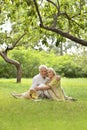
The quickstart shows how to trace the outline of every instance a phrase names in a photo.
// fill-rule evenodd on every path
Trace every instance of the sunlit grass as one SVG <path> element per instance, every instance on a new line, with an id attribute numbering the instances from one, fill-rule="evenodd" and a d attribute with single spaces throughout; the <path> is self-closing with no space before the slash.
<path id="1" fill-rule="evenodd" d="M 19 84 L 18 85 L 15 81 L 15 79 L 0 79 L 0 130 L 87 130 L 87 79 L 82 78 L 78 79 L 71 79 L 63 78 L 62 81 L 62 85 L 66 93 L 70 96 L 72 96 L 78 99 L 78 101 L 74 102 L 60 102 L 49 100 L 44 100 L 37 102 L 29 100 L 21 99 L 16 99 L 12 97 L 10 93 L 14 91 L 18 92 L 23 92 L 27 90 L 30 86 L 32 81 L 31 79 L 22 79 L 22 82 Z"/>

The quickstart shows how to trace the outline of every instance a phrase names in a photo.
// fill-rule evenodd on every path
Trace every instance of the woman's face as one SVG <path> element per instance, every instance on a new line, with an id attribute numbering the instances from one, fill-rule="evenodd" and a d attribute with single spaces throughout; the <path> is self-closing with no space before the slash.
<path id="1" fill-rule="evenodd" d="M 54 77 L 54 73 L 50 70 L 49 69 L 47 73 L 49 78 L 53 78 Z"/>

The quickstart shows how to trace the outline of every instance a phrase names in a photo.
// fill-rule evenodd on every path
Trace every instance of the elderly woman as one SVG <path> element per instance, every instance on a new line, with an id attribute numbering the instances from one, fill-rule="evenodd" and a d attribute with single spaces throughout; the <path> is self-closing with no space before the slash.
<path id="1" fill-rule="evenodd" d="M 65 100 L 64 95 L 62 90 L 60 81 L 60 77 L 56 75 L 56 73 L 53 68 L 48 68 L 48 76 L 50 80 L 48 84 L 48 85 L 50 88 L 49 90 L 48 88 L 48 93 L 49 93 L 52 99 L 57 100 Z"/>

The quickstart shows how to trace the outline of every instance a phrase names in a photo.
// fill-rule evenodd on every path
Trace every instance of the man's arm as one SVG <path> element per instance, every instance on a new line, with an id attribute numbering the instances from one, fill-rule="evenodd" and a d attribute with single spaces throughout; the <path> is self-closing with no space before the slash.
<path id="1" fill-rule="evenodd" d="M 40 87 L 38 86 L 34 88 L 36 91 L 42 90 L 42 91 L 50 89 L 50 86 L 49 85 L 45 85 Z"/>
<path id="2" fill-rule="evenodd" d="M 36 77 L 34 77 L 32 81 L 32 85 L 31 85 L 30 89 L 34 89 L 37 85 L 38 81 Z M 38 83 L 38 85 L 39 85 L 39 84 Z"/>

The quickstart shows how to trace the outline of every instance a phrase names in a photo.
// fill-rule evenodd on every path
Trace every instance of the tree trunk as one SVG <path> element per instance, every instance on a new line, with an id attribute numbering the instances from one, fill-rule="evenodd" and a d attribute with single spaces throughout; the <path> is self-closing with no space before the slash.
<path id="1" fill-rule="evenodd" d="M 19 63 L 16 64 L 18 65 L 13 64 L 16 66 L 17 72 L 17 83 L 20 83 L 21 81 L 22 73 L 21 64 Z"/>
<path id="2" fill-rule="evenodd" d="M 61 45 L 60 50 L 60 54 L 62 57 L 63 53 L 63 43 L 61 41 L 60 45 Z"/>
<path id="3" fill-rule="evenodd" d="M 17 71 L 17 83 L 21 82 L 22 72 L 21 65 L 18 61 L 10 59 L 9 59 L 5 53 L 0 53 L 0 54 L 4 59 L 6 62 L 12 64 L 16 67 Z"/>

